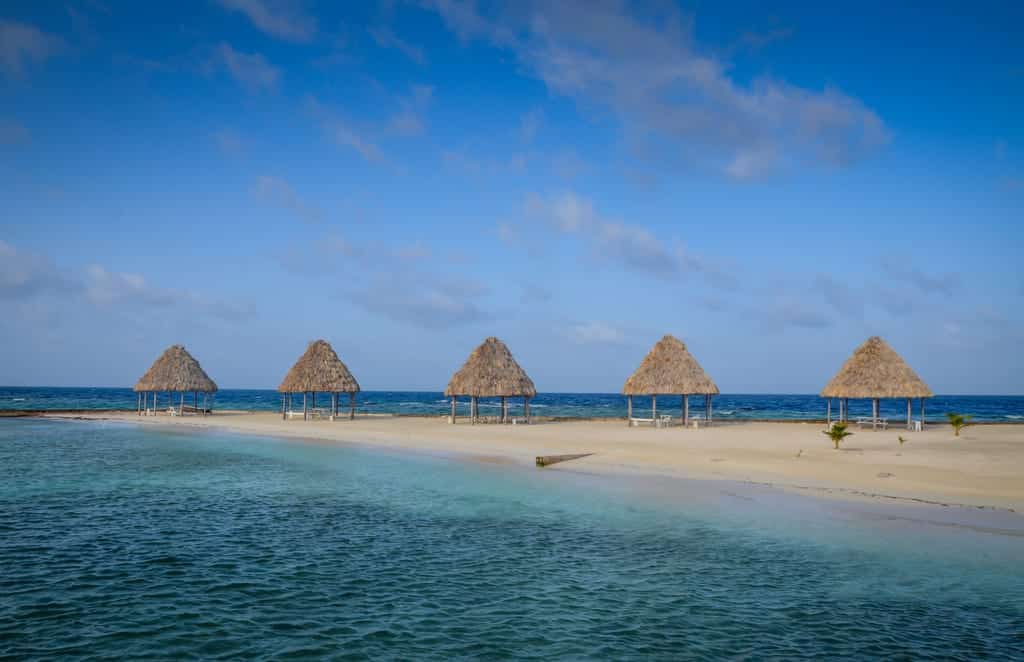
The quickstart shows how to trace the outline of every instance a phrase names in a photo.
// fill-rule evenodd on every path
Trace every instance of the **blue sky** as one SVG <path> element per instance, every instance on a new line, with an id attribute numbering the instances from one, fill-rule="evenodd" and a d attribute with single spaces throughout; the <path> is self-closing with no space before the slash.
<path id="1" fill-rule="evenodd" d="M 462 2 L 457 0 L 363 3 L 210 0 L 165 4 L 74 0 L 0 4 L 0 383 L 15 385 L 131 385 L 166 345 L 184 342 L 222 387 L 274 387 L 310 339 L 327 338 L 366 388 L 440 390 L 471 349 L 489 334 L 503 337 L 542 391 L 617 391 L 652 344 L 666 332 L 682 338 L 724 392 L 817 392 L 856 346 L 873 333 L 884 336 L 938 393 L 1024 393 L 1024 272 L 1020 265 L 1024 200 L 1024 5 L 990 2 L 910 9 L 883 4 L 771 3 Z"/>

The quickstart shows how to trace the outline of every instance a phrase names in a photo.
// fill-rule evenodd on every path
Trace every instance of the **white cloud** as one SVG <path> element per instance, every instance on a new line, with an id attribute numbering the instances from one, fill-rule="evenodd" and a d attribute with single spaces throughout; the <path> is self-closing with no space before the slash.
<path id="1" fill-rule="evenodd" d="M 238 82 L 253 91 L 266 90 L 276 88 L 281 76 L 280 69 L 270 64 L 265 57 L 257 53 L 246 53 L 237 51 L 227 43 L 222 43 L 216 53 L 219 61 L 229 74 Z"/>
<path id="2" fill-rule="evenodd" d="M 500 4 L 493 12 L 479 13 L 475 4 L 456 0 L 425 0 L 462 39 L 479 38 L 514 53 L 520 63 L 553 91 L 588 105 L 612 111 L 635 138 L 649 137 L 650 152 L 676 160 L 701 163 L 734 178 L 748 179 L 786 162 L 805 162 L 844 165 L 866 156 L 888 141 L 888 133 L 878 116 L 858 100 L 834 88 L 807 89 L 766 77 L 740 83 L 730 73 L 728 64 L 704 53 L 693 37 L 690 22 L 674 5 L 658 4 L 658 10 L 639 16 L 636 4 L 566 0 L 557 3 L 525 2 Z"/>
<path id="3" fill-rule="evenodd" d="M 25 299 L 41 293 L 62 293 L 73 289 L 73 284 L 49 259 L 33 253 L 19 250 L 12 245 L 0 240 L 0 299 L 9 300 Z"/>
<path id="4" fill-rule="evenodd" d="M 260 30 L 276 38 L 296 42 L 310 42 L 317 32 L 317 21 L 302 11 L 299 3 L 291 1 L 257 0 L 218 0 L 219 4 L 228 10 L 238 12 L 244 15 Z"/>
<path id="5" fill-rule="evenodd" d="M 14 21 L 0 19 L 0 67 L 9 77 L 19 77 L 23 75 L 28 65 L 32 63 L 41 63 L 49 58 L 62 52 L 67 48 L 64 40 L 57 36 L 42 31 L 31 25 Z"/>

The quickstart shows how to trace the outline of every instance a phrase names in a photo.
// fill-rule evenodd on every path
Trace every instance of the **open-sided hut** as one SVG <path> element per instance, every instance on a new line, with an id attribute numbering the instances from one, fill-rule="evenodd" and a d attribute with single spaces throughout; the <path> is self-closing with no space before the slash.
<path id="1" fill-rule="evenodd" d="M 355 411 L 355 396 L 360 390 L 360 386 L 345 364 L 341 361 L 329 343 L 324 340 L 317 340 L 310 343 L 306 351 L 296 362 L 287 374 L 278 389 L 282 394 L 282 417 L 287 418 L 287 412 L 292 410 L 292 398 L 295 393 L 303 393 L 303 419 L 308 420 L 310 400 L 306 398 L 311 394 L 312 406 L 316 408 L 316 392 L 331 393 L 331 419 L 335 420 L 338 415 L 340 393 L 349 393 L 349 420 L 353 419 Z"/>
<path id="2" fill-rule="evenodd" d="M 627 423 L 631 423 L 633 416 L 633 395 L 650 395 L 652 399 L 652 418 L 657 422 L 657 395 L 682 395 L 682 416 L 684 426 L 689 424 L 689 395 L 705 395 L 705 421 L 710 423 L 712 419 L 712 405 L 711 396 L 719 394 L 719 389 L 688 350 L 683 342 L 671 335 L 665 335 L 648 353 L 638 368 L 625 382 L 623 392 L 627 397 Z"/>
<path id="3" fill-rule="evenodd" d="M 827 421 L 832 422 L 832 398 L 839 398 L 839 421 L 848 422 L 848 402 L 850 398 L 872 400 L 872 424 L 876 429 L 879 419 L 879 399 L 906 399 L 907 409 L 907 428 L 912 429 L 912 399 L 920 398 L 921 426 L 924 424 L 925 399 L 933 396 L 932 391 L 898 354 L 880 337 L 872 336 L 858 348 L 821 392 L 821 396 L 827 399 Z"/>
<path id="4" fill-rule="evenodd" d="M 158 358 L 132 389 L 137 393 L 138 414 L 151 411 L 155 413 L 157 409 L 158 393 L 167 392 L 169 407 L 174 407 L 173 394 L 179 394 L 179 407 L 176 413 L 183 413 L 185 409 L 185 393 L 193 393 L 193 411 L 199 412 L 198 394 L 203 393 L 203 405 L 201 410 L 204 416 L 208 413 L 207 398 L 218 390 L 217 386 L 202 368 L 197 360 L 181 345 L 172 345 Z"/>
<path id="5" fill-rule="evenodd" d="M 528 423 L 530 419 L 530 399 L 536 396 L 536 390 L 533 382 L 513 357 L 507 346 L 496 337 L 489 337 L 471 353 L 464 365 L 452 377 L 445 391 L 445 397 L 451 397 L 451 413 L 450 422 L 455 424 L 457 412 L 457 400 L 459 396 L 470 396 L 470 421 L 476 423 L 479 419 L 478 399 L 482 397 L 501 397 L 500 421 L 504 423 L 509 421 L 507 397 L 524 397 L 524 414 Z"/>

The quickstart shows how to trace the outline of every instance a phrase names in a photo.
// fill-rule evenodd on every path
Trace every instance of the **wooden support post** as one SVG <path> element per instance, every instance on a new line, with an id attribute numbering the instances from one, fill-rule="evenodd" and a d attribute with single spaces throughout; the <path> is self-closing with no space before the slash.
<path id="1" fill-rule="evenodd" d="M 906 420 L 906 426 L 907 430 L 912 430 L 912 399 L 907 397 Z"/>
<path id="2" fill-rule="evenodd" d="M 349 420 L 354 420 L 356 404 L 356 394 L 353 392 L 349 392 L 349 406 L 350 404 Z"/>
<path id="3" fill-rule="evenodd" d="M 141 416 L 141 393 L 137 391 L 137 415 Z"/>
<path id="4" fill-rule="evenodd" d="M 682 397 L 683 423 L 684 428 L 688 426 L 689 422 L 689 413 L 688 394 L 683 394 Z"/>
<path id="5" fill-rule="evenodd" d="M 208 406 L 208 393 L 204 392 L 203 401 L 203 415 L 205 418 L 208 414 L 209 407 Z"/>
<path id="6" fill-rule="evenodd" d="M 633 416 L 633 396 L 628 394 L 627 399 L 627 427 L 631 424 L 630 420 Z"/>
<path id="7" fill-rule="evenodd" d="M 832 405 L 832 399 L 830 396 L 827 400 L 827 424 L 830 428 L 832 420 L 831 422 L 832 415 L 831 417 Z"/>
<path id="8" fill-rule="evenodd" d="M 185 392 L 181 391 L 179 394 L 179 412 L 178 410 L 179 415 L 183 415 L 184 399 Z"/>
<path id="9" fill-rule="evenodd" d="M 877 430 L 878 417 L 879 411 L 879 401 L 877 398 L 872 400 L 873 424 L 873 430 Z"/>
<path id="10" fill-rule="evenodd" d="M 652 419 L 657 420 L 656 397 L 656 395 L 652 395 Z"/>
<path id="11" fill-rule="evenodd" d="M 524 397 L 524 414 L 526 421 L 528 424 L 531 422 L 530 407 L 530 398 L 525 396 Z"/>
<path id="12" fill-rule="evenodd" d="M 920 410 L 921 428 L 923 432 L 925 423 L 925 399 L 922 397 L 920 401 Z"/>
<path id="13" fill-rule="evenodd" d="M 507 399 L 505 396 L 501 396 L 500 423 L 503 424 L 507 423 L 508 416 Z"/>
<path id="14" fill-rule="evenodd" d="M 308 394 L 305 390 L 303 393 L 303 402 L 304 420 L 308 420 Z"/>
<path id="15" fill-rule="evenodd" d="M 457 395 L 453 394 L 451 397 L 450 412 L 450 423 L 455 425 L 457 413 Z"/>
<path id="16" fill-rule="evenodd" d="M 470 396 L 470 412 L 471 424 L 475 425 L 477 421 L 477 396 Z"/>
<path id="17" fill-rule="evenodd" d="M 157 397 L 158 392 L 154 390 L 153 395 L 152 412 L 155 416 L 156 413 Z M 168 397 L 168 401 L 173 407 L 173 400 L 171 399 L 171 395 L 169 392 Z"/>
<path id="18" fill-rule="evenodd" d="M 708 407 L 708 414 L 707 419 L 709 426 L 713 421 L 713 402 L 712 395 L 708 393 L 707 397 Z"/>

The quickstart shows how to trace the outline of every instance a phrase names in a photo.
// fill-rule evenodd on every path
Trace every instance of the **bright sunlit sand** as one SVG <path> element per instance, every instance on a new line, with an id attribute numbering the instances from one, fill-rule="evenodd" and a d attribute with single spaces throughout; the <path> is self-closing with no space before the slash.
<path id="1" fill-rule="evenodd" d="M 931 425 L 922 432 L 909 432 L 897 427 L 886 431 L 858 430 L 843 442 L 841 450 L 834 450 L 820 423 L 722 423 L 702 430 L 682 429 L 627 428 L 623 421 L 540 422 L 530 425 L 450 425 L 440 417 L 358 417 L 353 421 L 284 421 L 278 413 L 221 412 L 209 417 L 139 417 L 134 414 L 104 413 L 80 415 L 85 418 L 119 420 L 146 425 L 220 429 L 250 434 L 358 444 L 438 454 L 456 453 L 486 461 L 532 465 L 537 455 L 593 453 L 587 457 L 549 467 L 546 471 L 580 471 L 746 481 L 843 498 L 890 498 L 1024 511 L 1024 425 L 983 425 L 967 427 L 957 439 L 949 426 Z"/>

